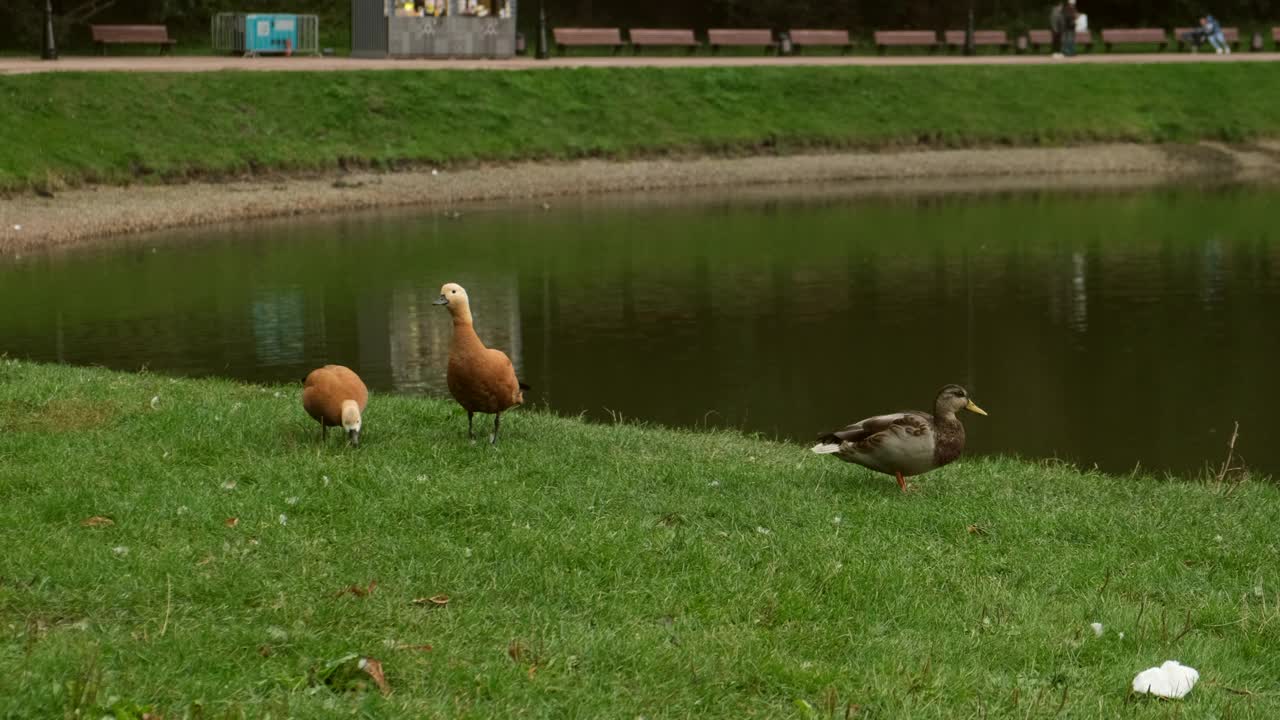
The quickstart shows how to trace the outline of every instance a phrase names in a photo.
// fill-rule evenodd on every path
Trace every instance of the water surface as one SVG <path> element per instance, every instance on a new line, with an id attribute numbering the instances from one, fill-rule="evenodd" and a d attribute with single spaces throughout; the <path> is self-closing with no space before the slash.
<path id="1" fill-rule="evenodd" d="M 683 426 L 730 426 L 798 441 L 869 414 L 930 404 L 939 385 L 962 382 L 992 415 L 966 418 L 972 450 L 1061 458 L 1120 472 L 1141 466 L 1187 472 L 1220 460 L 1234 420 L 1241 422 L 1241 450 L 1252 468 L 1280 472 L 1275 405 L 1280 397 L 1280 226 L 1274 187 L 860 198 L 834 191 L 562 201 L 552 207 L 468 208 L 456 220 L 437 212 L 391 212 L 260 223 L 151 235 L 117 248 L 0 262 L 0 352 L 38 360 L 294 383 L 315 365 L 335 361 L 357 368 L 374 390 L 443 394 L 449 325 L 446 312 L 431 305 L 442 283 L 453 280 L 469 288 L 481 337 L 511 354 L 535 401 L 567 414 L 636 419 Z"/>

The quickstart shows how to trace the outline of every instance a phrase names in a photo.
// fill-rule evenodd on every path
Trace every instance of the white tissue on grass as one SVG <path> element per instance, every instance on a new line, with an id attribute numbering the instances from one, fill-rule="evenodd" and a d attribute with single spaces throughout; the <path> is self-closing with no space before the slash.
<path id="1" fill-rule="evenodd" d="M 1181 698 L 1188 694 L 1199 679 L 1199 674 L 1195 669 L 1182 665 L 1176 661 L 1170 660 L 1157 667 L 1150 668 L 1139 673 L 1133 681 L 1133 690 L 1138 693 L 1153 695 L 1166 698 Z"/>
<path id="2" fill-rule="evenodd" d="M 1096 636 L 1101 637 L 1104 632 L 1104 628 L 1103 624 L 1096 622 L 1090 624 L 1090 626 Z"/>

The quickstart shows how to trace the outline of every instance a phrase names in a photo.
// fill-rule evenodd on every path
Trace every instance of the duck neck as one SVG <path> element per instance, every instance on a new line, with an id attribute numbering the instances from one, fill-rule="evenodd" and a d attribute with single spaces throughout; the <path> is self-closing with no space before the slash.
<path id="1" fill-rule="evenodd" d="M 461 326 L 471 327 L 473 323 L 472 315 L 468 305 L 463 304 L 456 308 L 451 314 L 455 329 Z"/>
<path id="2" fill-rule="evenodd" d="M 470 309 L 466 306 L 461 306 L 453 315 L 453 342 L 456 349 L 464 352 L 484 349 L 484 347 L 474 329 Z"/>
<path id="3" fill-rule="evenodd" d="M 935 411 L 934 417 L 935 439 L 935 463 L 939 466 L 952 462 L 959 457 L 963 450 L 965 443 L 965 431 L 963 425 L 956 416 L 954 412 Z"/>

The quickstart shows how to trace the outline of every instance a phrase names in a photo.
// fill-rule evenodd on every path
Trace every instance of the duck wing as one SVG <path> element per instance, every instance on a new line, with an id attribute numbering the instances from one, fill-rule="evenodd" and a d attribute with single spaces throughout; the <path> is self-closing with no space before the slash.
<path id="1" fill-rule="evenodd" d="M 902 433 L 909 436 L 922 436 L 932 431 L 932 417 L 920 411 L 907 411 L 870 417 L 848 426 L 844 429 L 819 435 L 819 443 L 866 445 L 875 444 L 874 437 L 887 432 Z"/>

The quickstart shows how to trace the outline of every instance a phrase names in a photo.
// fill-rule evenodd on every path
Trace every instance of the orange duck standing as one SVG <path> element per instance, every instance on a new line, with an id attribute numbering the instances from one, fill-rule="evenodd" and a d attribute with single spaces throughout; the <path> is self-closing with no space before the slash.
<path id="1" fill-rule="evenodd" d="M 356 373 L 342 365 L 327 365 L 310 372 L 304 381 L 303 406 L 309 415 L 321 423 L 321 440 L 326 439 L 328 426 L 341 426 L 347 434 L 352 446 L 358 446 L 362 423 L 362 413 L 367 405 L 368 393 L 366 386 Z"/>
<path id="2" fill-rule="evenodd" d="M 440 296 L 434 304 L 445 306 L 452 316 L 453 330 L 447 373 L 447 384 L 452 396 L 468 413 L 468 436 L 474 440 L 473 421 L 475 412 L 494 414 L 494 430 L 489 442 L 496 445 L 499 433 L 501 413 L 523 403 L 523 391 L 530 388 L 517 379 L 512 362 L 506 354 L 499 350 L 486 347 L 475 332 L 467 292 L 459 285 L 451 283 L 442 286 Z"/>

